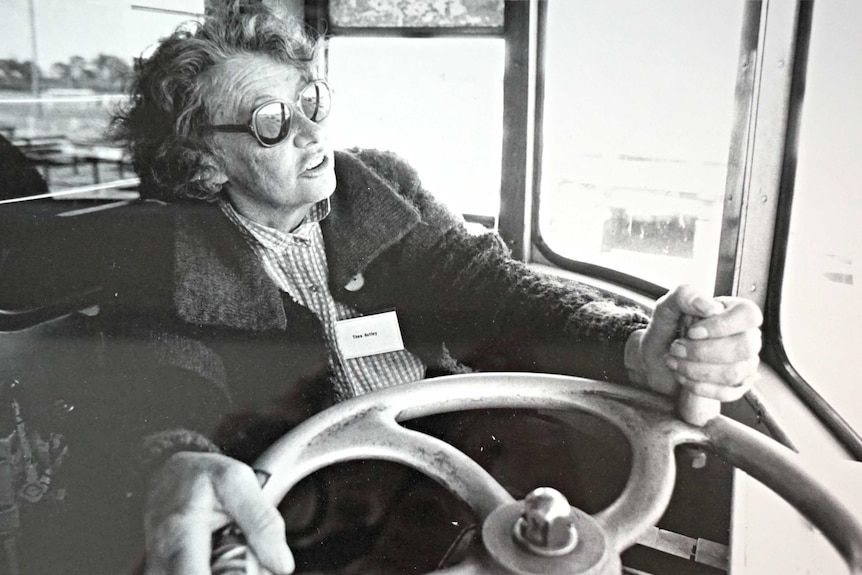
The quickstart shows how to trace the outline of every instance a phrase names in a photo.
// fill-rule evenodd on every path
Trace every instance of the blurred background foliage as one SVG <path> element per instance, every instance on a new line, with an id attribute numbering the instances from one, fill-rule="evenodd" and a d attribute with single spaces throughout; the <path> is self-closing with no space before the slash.
<path id="1" fill-rule="evenodd" d="M 330 16 L 333 25 L 344 27 L 501 27 L 503 23 L 503 0 L 331 0 L 330 5 Z"/>

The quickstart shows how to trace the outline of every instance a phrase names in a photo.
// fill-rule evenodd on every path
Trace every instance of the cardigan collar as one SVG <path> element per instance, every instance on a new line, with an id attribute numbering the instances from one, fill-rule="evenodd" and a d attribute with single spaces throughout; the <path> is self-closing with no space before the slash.
<path id="1" fill-rule="evenodd" d="M 235 225 L 215 206 L 209 205 L 193 209 L 177 209 L 174 249 L 174 305 L 180 318 L 195 325 L 218 325 L 248 330 L 285 329 L 287 322 L 281 293 L 268 276 L 262 265 Z M 329 216 L 321 222 L 327 254 L 331 286 L 342 287 L 379 255 L 410 232 L 420 221 L 419 212 L 399 195 L 393 185 L 376 174 L 353 153 L 336 151 L 335 162 L 337 185 L 331 200 L 332 208 Z"/>
<path id="2" fill-rule="evenodd" d="M 335 158 L 337 186 L 331 200 L 332 209 L 328 217 L 321 222 L 330 273 L 330 285 L 339 288 L 343 287 L 381 253 L 399 241 L 421 221 L 420 213 L 400 195 L 392 183 L 383 179 L 355 155 L 349 152 L 337 152 Z"/>

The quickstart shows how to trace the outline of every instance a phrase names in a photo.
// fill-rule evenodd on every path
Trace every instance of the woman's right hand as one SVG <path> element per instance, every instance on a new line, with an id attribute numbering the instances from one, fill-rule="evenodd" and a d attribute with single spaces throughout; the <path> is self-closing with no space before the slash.
<path id="1" fill-rule="evenodd" d="M 293 573 L 294 560 L 285 540 L 284 521 L 276 508 L 263 498 L 256 475 L 249 466 L 226 456 L 212 453 L 180 452 L 171 456 L 152 476 L 145 515 L 146 553 L 146 575 L 210 575 L 212 533 L 230 523 L 235 523 L 242 531 L 262 567 L 276 574 Z"/>

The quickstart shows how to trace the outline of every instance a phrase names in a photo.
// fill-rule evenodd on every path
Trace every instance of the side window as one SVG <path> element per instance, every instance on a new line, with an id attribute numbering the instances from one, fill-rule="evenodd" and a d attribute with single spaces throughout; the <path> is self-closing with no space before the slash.
<path id="1" fill-rule="evenodd" d="M 56 0 L 13 0 L 4 4 L 2 32 L 0 36 L 0 134 L 10 145 L 3 149 L 23 153 L 36 168 L 52 193 L 134 176 L 121 149 L 108 140 L 106 132 L 111 114 L 124 97 L 124 88 L 135 58 L 181 23 L 199 16 L 204 10 L 204 0 L 137 0 L 133 3 L 104 0 L 78 0 L 71 2 Z M 16 182 L 0 190 L 0 199 L 28 195 L 28 186 Z M 101 190 L 93 193 L 97 196 L 106 193 Z"/>
<path id="2" fill-rule="evenodd" d="M 542 248 L 570 261 L 595 265 L 636 276 L 665 287 L 685 281 L 710 291 L 714 287 L 734 111 L 734 99 L 744 8 L 744 1 L 632 0 L 570 0 L 548 4 L 542 162 L 538 231 Z"/>
<path id="3" fill-rule="evenodd" d="M 458 213 L 495 217 L 499 207 L 502 133 L 504 58 L 503 0 L 441 2 L 415 2 L 334 0 L 329 3 L 331 41 L 329 47 L 329 78 L 335 90 L 334 143 L 337 148 L 357 146 L 393 150 L 417 169 L 426 188 Z"/>
<path id="4" fill-rule="evenodd" d="M 858 103 L 862 87 L 862 39 L 857 32 L 862 23 L 862 5 L 854 0 L 834 0 L 817 4 L 813 10 L 811 39 L 799 138 L 799 148 L 780 314 L 781 334 L 790 363 L 809 384 L 859 433 L 862 429 L 862 388 L 854 358 L 862 347 L 862 202 L 862 110 Z"/>

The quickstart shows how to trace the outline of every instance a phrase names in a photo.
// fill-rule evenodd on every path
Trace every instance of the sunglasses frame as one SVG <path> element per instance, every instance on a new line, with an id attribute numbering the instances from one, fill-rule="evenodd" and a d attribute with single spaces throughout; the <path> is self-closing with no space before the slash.
<path id="1" fill-rule="evenodd" d="M 293 103 L 278 99 L 269 100 L 256 107 L 253 111 L 250 121 L 246 124 L 234 124 L 206 125 L 202 127 L 207 130 L 230 133 L 249 133 L 254 136 L 260 145 L 267 148 L 276 146 L 284 141 L 289 136 L 291 125 L 291 120 L 295 112 L 300 113 L 310 121 L 318 124 L 329 116 L 330 111 L 318 119 L 310 118 L 306 115 L 300 103 L 305 92 L 309 87 L 323 85 L 328 93 L 330 101 L 332 100 L 332 91 L 327 81 L 320 79 L 315 79 L 304 85 Z M 264 142 L 256 127 L 256 122 L 260 111 L 274 103 L 279 103 L 289 111 L 282 123 L 279 135 L 270 143 Z M 317 102 L 321 101 L 318 96 Z"/>

